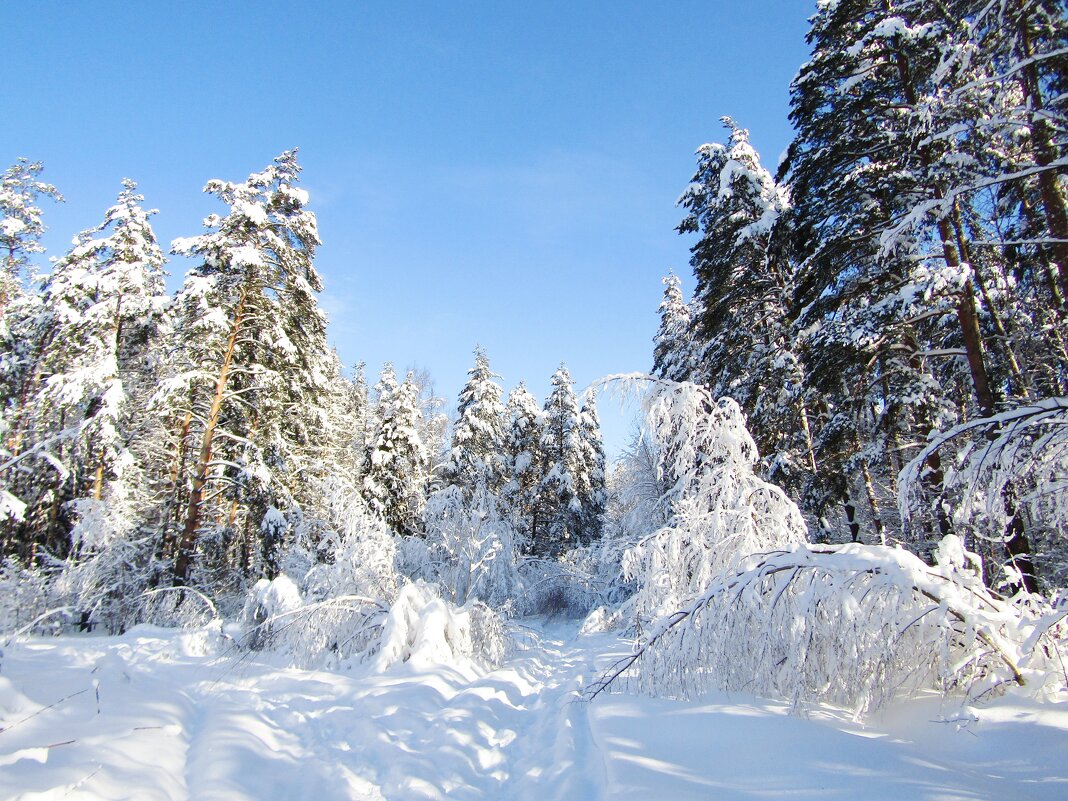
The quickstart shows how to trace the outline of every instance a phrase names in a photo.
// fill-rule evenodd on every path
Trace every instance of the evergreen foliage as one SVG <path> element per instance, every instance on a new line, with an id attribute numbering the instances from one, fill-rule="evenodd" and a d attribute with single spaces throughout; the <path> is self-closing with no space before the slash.
<path id="1" fill-rule="evenodd" d="M 308 194 L 296 186 L 300 172 L 295 151 L 288 151 L 262 172 L 252 174 L 243 184 L 212 180 L 205 188 L 229 207 L 228 215 L 212 215 L 206 220 L 207 234 L 174 242 L 174 252 L 203 259 L 188 275 L 177 297 L 174 329 L 175 371 L 161 403 L 173 412 L 179 432 L 172 457 L 177 475 L 172 498 L 176 514 L 167 529 L 167 550 L 173 555 L 175 580 L 186 582 L 196 561 L 209 581 L 233 582 L 231 564 L 247 577 L 273 574 L 272 558 L 289 525 L 283 515 L 299 506 L 299 474 L 315 457 L 331 391 L 329 354 L 325 339 L 326 319 L 315 303 L 322 284 L 311 262 L 319 242 L 315 216 L 304 208 Z"/>
<path id="2" fill-rule="evenodd" d="M 418 534 L 429 475 L 429 458 L 420 434 L 421 414 L 413 375 L 409 373 L 404 382 L 398 386 L 391 365 L 387 364 L 383 370 L 382 380 L 377 386 L 379 397 L 369 451 L 369 461 L 364 479 L 365 496 L 371 509 L 380 515 L 394 531 L 406 535 Z"/>
<path id="3" fill-rule="evenodd" d="M 531 551 L 535 556 L 556 556 L 568 548 L 582 543 L 586 536 L 583 515 L 583 490 L 591 485 L 586 456 L 583 451 L 582 418 L 570 375 L 562 364 L 551 378 L 552 390 L 545 402 L 540 423 L 541 475 L 538 491 L 541 524 L 532 532 Z"/>
<path id="4" fill-rule="evenodd" d="M 502 491 L 502 495 L 510 512 L 513 526 L 524 548 L 528 548 L 539 525 L 538 514 L 538 489 L 543 468 L 540 435 L 541 411 L 535 398 L 527 389 L 524 383 L 520 383 L 509 395 L 507 407 L 509 422 L 504 451 L 508 479 Z"/>
<path id="5" fill-rule="evenodd" d="M 813 53 L 792 84 L 791 118 L 797 133 L 776 178 L 762 168 L 745 132 L 727 118 L 728 142 L 699 148 L 697 173 L 679 201 L 687 213 L 678 230 L 699 235 L 691 258 L 698 287 L 687 305 L 675 280 L 668 279 L 654 351 L 654 371 L 662 377 L 702 380 L 716 397 L 730 396 L 740 403 L 761 453 L 762 474 L 798 497 L 816 535 L 822 539 L 902 543 L 924 556 L 952 532 L 983 557 L 988 580 L 1008 577 L 1010 588 L 1033 590 L 1055 581 L 1065 543 L 1048 538 L 1050 506 L 1036 516 L 1029 499 L 1045 492 L 1057 457 L 1038 460 L 1022 425 L 1006 432 L 1003 420 L 1030 419 L 1026 410 L 1061 397 L 1068 356 L 1064 341 L 1065 183 L 1064 49 L 1068 29 L 1062 7 L 1043 2 L 1013 3 L 837 0 L 818 4 L 808 37 Z M 1014 477 L 980 468 L 973 455 L 989 451 L 957 430 L 979 431 L 1004 454 L 1029 453 L 1032 463 L 1017 462 Z M 963 473 L 989 483 L 981 507 L 961 497 Z"/>
<path id="6" fill-rule="evenodd" d="M 481 484 L 494 493 L 499 491 L 505 480 L 504 464 L 502 460 L 505 422 L 505 410 L 501 401 L 502 389 L 493 379 L 497 377 L 491 370 L 487 356 L 481 348 L 475 350 L 475 364 L 468 373 L 468 380 L 458 396 L 457 419 L 453 430 L 452 443 L 444 473 L 443 484 L 459 486 L 467 497 L 471 497 Z"/>

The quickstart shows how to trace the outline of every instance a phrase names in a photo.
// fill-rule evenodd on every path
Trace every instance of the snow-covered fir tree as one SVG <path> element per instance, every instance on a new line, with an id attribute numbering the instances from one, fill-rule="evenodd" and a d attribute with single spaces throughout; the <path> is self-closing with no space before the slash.
<path id="1" fill-rule="evenodd" d="M 425 502 L 429 477 L 429 457 L 421 436 L 422 418 L 418 398 L 419 390 L 410 372 L 401 385 L 397 385 L 392 365 L 387 363 L 383 369 L 382 378 L 376 387 L 378 398 L 374 418 L 374 426 L 370 432 L 367 465 L 363 481 L 364 495 L 371 509 L 383 517 L 393 530 L 402 535 L 419 534 L 422 508 Z"/>
<path id="2" fill-rule="evenodd" d="M 578 494 L 581 507 L 581 516 L 580 527 L 584 539 L 588 542 L 601 537 L 607 500 L 606 485 L 606 461 L 597 406 L 596 391 L 591 389 L 584 395 L 580 413 L 580 445 L 582 453 L 583 468 L 579 477 Z"/>
<path id="3" fill-rule="evenodd" d="M 385 362 L 382 367 L 378 380 L 373 387 L 373 403 L 369 406 L 366 424 L 366 443 L 362 452 L 362 493 L 369 507 L 380 514 L 384 508 L 387 491 L 376 478 L 372 477 L 372 469 L 375 458 L 374 451 L 379 432 L 385 428 L 385 418 L 390 415 L 399 389 L 395 368 L 392 362 Z M 382 461 L 384 457 L 378 456 L 378 462 Z"/>
<path id="4" fill-rule="evenodd" d="M 587 540 L 592 533 L 584 529 L 582 488 L 589 485 L 588 465 L 583 448 L 583 423 L 580 409 L 569 372 L 562 364 L 551 378 L 551 392 L 544 405 L 540 425 L 540 442 L 542 466 L 538 492 L 538 526 L 532 533 L 531 552 L 538 556 L 554 556 Z"/>
<path id="5" fill-rule="evenodd" d="M 502 498 L 522 546 L 527 549 L 538 526 L 537 515 L 539 511 L 538 492 L 542 470 L 541 429 L 540 424 L 541 410 L 536 399 L 521 381 L 509 394 L 507 408 L 509 423 L 504 445 L 507 481 L 502 489 Z"/>
<path id="6" fill-rule="evenodd" d="M 501 399 L 502 389 L 494 380 L 497 376 L 491 370 L 487 356 L 481 348 L 475 350 L 475 364 L 468 372 L 468 379 L 459 395 L 450 451 L 443 471 L 442 484 L 459 486 L 466 494 L 473 493 L 477 486 L 484 485 L 489 492 L 498 493 L 505 480 L 505 472 L 502 458 L 506 415 Z"/>
<path id="7" fill-rule="evenodd" d="M 857 466 L 880 473 L 890 486 L 913 439 L 924 440 L 933 429 L 949 427 L 960 414 L 990 416 L 1016 386 L 1026 385 L 991 288 L 1003 283 L 993 260 L 973 258 L 971 238 L 984 205 L 975 190 L 1001 181 L 983 176 L 985 145 L 961 137 L 968 130 L 955 119 L 954 76 L 972 84 L 974 73 L 947 67 L 946 55 L 967 48 L 971 30 L 940 5 L 918 1 L 890 7 L 870 2 L 828 3 L 812 20 L 813 56 L 794 82 L 792 118 L 799 132 L 786 161 L 803 242 L 811 252 L 798 273 L 799 328 L 809 342 L 808 365 L 819 388 L 827 394 L 850 394 L 832 386 L 844 380 L 853 390 L 851 418 L 844 427 L 847 459 L 838 473 Z M 929 513 L 912 536 L 929 542 L 949 532 L 951 526 L 941 496 L 945 489 L 940 453 L 930 453 L 924 477 L 929 493 Z M 1029 563 L 1031 547 L 1017 519 L 1008 530 L 993 535 L 1005 539 L 1007 557 L 1021 564 Z"/>
<path id="8" fill-rule="evenodd" d="M 652 373 L 659 377 L 678 381 L 694 379 L 701 348 L 694 329 L 690 305 L 685 301 L 679 277 L 671 273 L 662 279 L 665 289 L 659 309 L 660 323 L 654 341 Z"/>
<path id="9" fill-rule="evenodd" d="M 351 379 L 339 374 L 338 378 L 340 393 L 336 425 L 338 451 L 335 460 L 356 487 L 362 485 L 366 459 L 372 410 L 366 380 L 364 362 L 360 362 L 355 366 Z"/>
<path id="10" fill-rule="evenodd" d="M 81 234 L 43 283 L 36 328 L 35 359 L 20 420 L 19 447 L 35 453 L 37 468 L 18 483 L 31 510 L 24 536 L 54 555 L 65 555 L 72 546 L 89 554 L 97 554 L 109 540 L 127 535 L 146 517 L 152 499 L 146 488 L 146 471 L 152 457 L 153 427 L 143 410 L 157 380 L 158 326 L 167 303 L 163 267 L 165 261 L 148 219 L 154 212 L 144 210 L 134 184 L 127 180 L 115 206 L 109 208 L 101 225 Z"/>
<path id="11" fill-rule="evenodd" d="M 696 334 L 688 334 L 689 322 L 676 307 L 682 300 L 677 288 L 670 285 L 661 306 L 662 330 L 675 317 L 683 353 L 692 365 L 690 371 L 660 369 L 662 377 L 677 379 L 692 376 L 708 384 L 715 397 L 733 397 L 745 411 L 764 462 L 766 476 L 798 495 L 816 474 L 808 409 L 804 397 L 804 372 L 793 342 L 789 318 L 793 267 L 787 254 L 784 232 L 789 205 L 788 191 L 763 167 L 746 131 L 728 117 L 722 118 L 730 136 L 727 144 L 704 144 L 698 151 L 698 170 L 678 203 L 688 211 L 678 230 L 682 233 L 697 233 L 701 238 L 691 247 L 693 268 L 697 283 L 693 305 Z M 703 343 L 699 353 L 693 356 L 686 335 Z"/>
<path id="12" fill-rule="evenodd" d="M 43 303 L 50 316 L 51 346 L 42 358 L 42 370 L 48 376 L 40 396 L 41 403 L 67 426 L 78 425 L 68 446 L 71 472 L 68 484 L 78 522 L 71 533 L 72 546 L 100 562 L 115 538 L 135 536 L 135 529 L 151 517 L 154 500 L 147 482 L 156 445 L 156 429 L 145 408 L 159 378 L 159 326 L 168 304 L 163 267 L 166 262 L 148 218 L 157 211 L 143 209 L 134 183 L 127 179 L 115 205 L 108 210 L 102 225 L 79 236 L 80 241 L 55 267 L 44 287 Z M 141 563 L 150 554 L 153 543 L 140 533 Z M 132 568 L 133 547 L 129 545 L 122 564 Z"/>

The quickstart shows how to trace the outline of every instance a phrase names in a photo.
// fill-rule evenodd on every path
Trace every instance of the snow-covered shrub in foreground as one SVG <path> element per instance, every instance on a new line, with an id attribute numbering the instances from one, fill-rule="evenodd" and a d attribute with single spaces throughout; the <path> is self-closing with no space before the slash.
<path id="1" fill-rule="evenodd" d="M 455 604 L 462 605 L 473 599 L 481 600 L 497 609 L 509 610 L 521 588 L 522 581 L 517 568 L 516 534 L 510 522 L 500 512 L 495 496 L 479 484 L 468 501 L 459 486 L 451 485 L 429 496 L 424 514 L 425 544 L 417 542 L 402 548 L 403 571 L 412 577 L 435 583 Z"/>
<path id="2" fill-rule="evenodd" d="M 18 632 L 33 633 L 53 632 L 61 624 L 69 619 L 71 610 L 56 599 L 53 589 L 53 577 L 41 568 L 26 568 L 10 557 L 0 564 L 0 633 L 8 636 Z"/>
<path id="3" fill-rule="evenodd" d="M 243 646 L 284 653 L 294 665 L 305 667 L 331 667 L 352 657 L 361 657 L 376 643 L 390 603 L 396 596 L 399 578 L 395 568 L 396 550 L 394 538 L 382 518 L 370 512 L 355 488 L 340 477 L 329 477 L 318 483 L 319 514 L 296 525 L 296 539 L 279 559 L 284 572 L 270 580 L 262 579 L 248 592 L 240 618 Z"/>
<path id="4" fill-rule="evenodd" d="M 989 592 L 973 570 L 974 563 L 952 535 L 938 549 L 942 565 L 930 567 L 908 551 L 877 546 L 798 546 L 786 551 L 753 556 L 738 570 L 715 579 L 695 601 L 659 622 L 631 656 L 621 660 L 587 691 L 591 698 L 622 676 L 642 691 L 690 698 L 710 689 L 747 692 L 790 701 L 796 710 L 808 702 L 826 702 L 848 708 L 858 716 L 897 696 L 927 688 L 977 697 L 1007 683 L 1028 684 L 1036 692 L 1067 689 L 1065 609 L 1045 608 L 1029 613 Z"/>
<path id="5" fill-rule="evenodd" d="M 353 656 L 360 657 L 376 644 L 388 610 L 383 603 L 373 598 L 353 594 L 339 595 L 316 601 L 306 602 L 296 583 L 289 576 L 281 575 L 272 580 L 261 579 L 251 590 L 241 619 L 242 645 L 249 648 L 269 650 L 285 654 L 296 667 L 332 667 Z"/>
<path id="6" fill-rule="evenodd" d="M 138 530 L 132 519 L 133 515 L 122 498 L 108 500 L 82 499 L 72 502 L 71 509 L 77 514 L 77 521 L 71 532 L 71 551 L 57 579 L 56 590 L 87 624 L 111 633 L 120 633 L 132 626 L 146 620 L 146 592 L 150 586 L 153 552 L 156 545 L 155 539 L 150 533 Z"/>
<path id="7" fill-rule="evenodd" d="M 487 666 L 498 666 L 504 658 L 507 639 L 501 619 L 484 604 L 474 601 L 462 607 L 455 607 L 440 597 L 431 585 L 417 582 L 406 586 L 401 590 L 384 623 L 372 664 L 375 672 L 383 672 L 401 664 L 407 664 L 418 670 L 438 665 L 465 667 L 472 661 Z"/>
<path id="8" fill-rule="evenodd" d="M 283 572 L 301 577 L 300 586 L 308 601 L 320 601 L 354 593 L 389 603 L 397 592 L 399 580 L 395 565 L 397 553 L 394 537 L 383 519 L 370 511 L 356 489 L 340 478 L 328 478 L 320 485 L 321 505 L 320 519 L 304 522 L 295 545 L 283 556 Z"/>
<path id="9" fill-rule="evenodd" d="M 472 666 L 499 666 L 505 654 L 507 639 L 503 621 L 486 605 L 474 600 L 459 608 L 441 597 L 434 586 L 421 581 L 402 586 L 389 606 L 377 599 L 351 593 L 308 602 L 295 581 L 283 574 L 271 580 L 262 579 L 251 589 L 240 621 L 241 643 L 244 647 L 283 654 L 297 667 L 336 667 L 348 661 L 371 662 L 373 670 L 381 672 L 406 662 L 421 670 L 432 665 Z"/>

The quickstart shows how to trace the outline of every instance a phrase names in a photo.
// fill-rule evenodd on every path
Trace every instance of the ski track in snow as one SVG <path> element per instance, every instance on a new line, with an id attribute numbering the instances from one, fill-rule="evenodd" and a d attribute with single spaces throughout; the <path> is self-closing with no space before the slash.
<path id="1" fill-rule="evenodd" d="M 550 626 L 525 636 L 505 667 L 482 675 L 461 665 L 418 672 L 405 668 L 386 673 L 305 671 L 274 666 L 259 654 L 207 656 L 206 634 L 139 628 L 122 637 L 31 639 L 7 648 L 0 675 L 0 798 L 33 801 L 60 799 L 350 800 L 485 799 L 525 801 L 627 799 L 969 799 L 1068 799 L 1068 709 L 1009 698 L 956 724 L 937 721 L 955 713 L 936 700 L 907 704 L 862 727 L 827 709 L 808 719 L 787 716 L 781 704 L 745 697 L 716 696 L 694 704 L 613 694 L 588 704 L 576 700 L 579 692 L 625 646 L 608 635 L 576 636 L 574 628 Z"/>

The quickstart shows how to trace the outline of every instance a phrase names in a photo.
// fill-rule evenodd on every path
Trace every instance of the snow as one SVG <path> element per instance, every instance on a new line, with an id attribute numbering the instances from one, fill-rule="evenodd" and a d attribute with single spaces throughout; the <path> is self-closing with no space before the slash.
<path id="1" fill-rule="evenodd" d="M 396 666 L 406 663 L 413 669 L 429 669 L 435 665 L 448 664 L 465 668 L 465 672 L 471 672 L 475 666 L 467 659 L 472 650 L 470 628 L 470 613 L 450 607 L 428 585 L 418 582 L 406 586 L 401 590 L 384 623 L 380 646 L 373 663 L 374 672 L 383 673 Z"/>
<path id="2" fill-rule="evenodd" d="M 805 717 L 790 716 L 786 705 L 740 694 L 712 694 L 690 702 L 604 694 L 591 704 L 575 701 L 583 687 L 630 646 L 611 634 L 580 635 L 575 624 L 526 621 L 512 630 L 513 654 L 496 670 L 462 669 L 449 658 L 394 665 L 377 674 L 368 663 L 337 672 L 292 669 L 265 652 L 239 652 L 217 627 L 186 631 L 140 626 L 119 637 L 73 636 L 22 639 L 6 645 L 0 679 L 0 797 L 16 800 L 75 799 L 346 799 L 530 799 L 802 799 L 1047 799 L 1068 796 L 1068 707 L 1009 695 L 979 708 L 931 697 L 892 706 L 860 725 L 831 707 L 816 707 Z"/>

